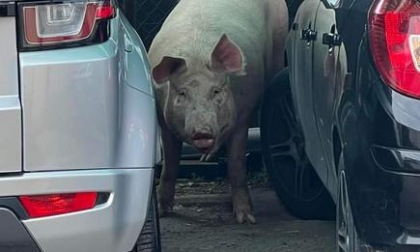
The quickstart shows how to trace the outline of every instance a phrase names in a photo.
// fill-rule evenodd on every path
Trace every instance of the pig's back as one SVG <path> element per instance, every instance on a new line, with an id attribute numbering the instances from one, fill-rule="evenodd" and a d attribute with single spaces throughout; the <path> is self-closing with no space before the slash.
<path id="1" fill-rule="evenodd" d="M 158 64 L 162 56 L 169 55 L 187 57 L 199 57 L 208 58 L 213 48 L 222 34 L 225 33 L 241 48 L 247 61 L 247 65 L 252 64 L 262 64 L 264 57 L 267 52 L 267 42 L 271 40 L 267 19 L 268 19 L 266 9 L 270 0 L 181 0 L 165 21 L 150 47 L 151 63 L 152 67 Z"/>

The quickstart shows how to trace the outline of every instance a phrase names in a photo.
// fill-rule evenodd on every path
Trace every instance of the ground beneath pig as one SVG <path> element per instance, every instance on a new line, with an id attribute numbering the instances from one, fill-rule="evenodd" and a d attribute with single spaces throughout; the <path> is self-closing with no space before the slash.
<path id="1" fill-rule="evenodd" d="M 258 223 L 254 225 L 247 224 L 239 225 L 235 223 L 231 210 L 229 188 L 224 181 L 206 182 L 190 180 L 181 182 L 177 184 L 176 204 L 174 208 L 174 215 L 160 219 L 161 227 L 162 252 L 203 252 L 207 251 L 236 252 L 310 252 L 326 252 L 335 251 L 335 222 L 327 221 L 306 221 L 298 219 L 289 214 L 271 189 L 263 183 L 255 183 L 250 186 L 251 195 L 253 202 L 255 215 Z"/>

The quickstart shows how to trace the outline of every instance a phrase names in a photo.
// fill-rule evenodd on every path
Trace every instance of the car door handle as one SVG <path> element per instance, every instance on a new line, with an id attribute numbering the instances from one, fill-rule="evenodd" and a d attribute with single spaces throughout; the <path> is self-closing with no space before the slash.
<path id="1" fill-rule="evenodd" d="M 332 33 L 324 33 L 323 36 L 322 43 L 331 47 L 336 46 L 340 46 L 342 44 L 342 40 L 340 35 Z"/>
<path id="2" fill-rule="evenodd" d="M 302 32 L 301 37 L 302 40 L 306 40 L 308 43 L 312 41 L 315 41 L 317 36 L 317 32 L 309 28 L 308 29 L 304 29 L 300 32 Z"/>

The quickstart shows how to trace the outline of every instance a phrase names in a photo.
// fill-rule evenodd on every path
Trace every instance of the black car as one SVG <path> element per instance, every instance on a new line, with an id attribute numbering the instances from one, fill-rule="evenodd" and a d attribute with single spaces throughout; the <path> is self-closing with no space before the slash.
<path id="1" fill-rule="evenodd" d="M 335 217 L 337 221 L 337 251 L 404 251 L 409 248 L 419 252 L 420 244 L 420 0 L 303 0 L 291 21 L 287 47 L 287 68 L 278 74 L 266 93 L 261 113 L 261 132 L 264 161 L 280 199 L 293 214 L 304 219 L 326 219 Z"/>

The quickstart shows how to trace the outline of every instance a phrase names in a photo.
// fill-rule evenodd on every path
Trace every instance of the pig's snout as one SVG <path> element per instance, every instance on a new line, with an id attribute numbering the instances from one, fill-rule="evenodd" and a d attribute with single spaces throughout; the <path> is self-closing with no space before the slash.
<path id="1" fill-rule="evenodd" d="M 209 153 L 213 148 L 215 143 L 215 139 L 213 135 L 209 133 L 203 132 L 194 132 L 192 138 L 192 143 L 195 148 L 204 153 Z"/>

